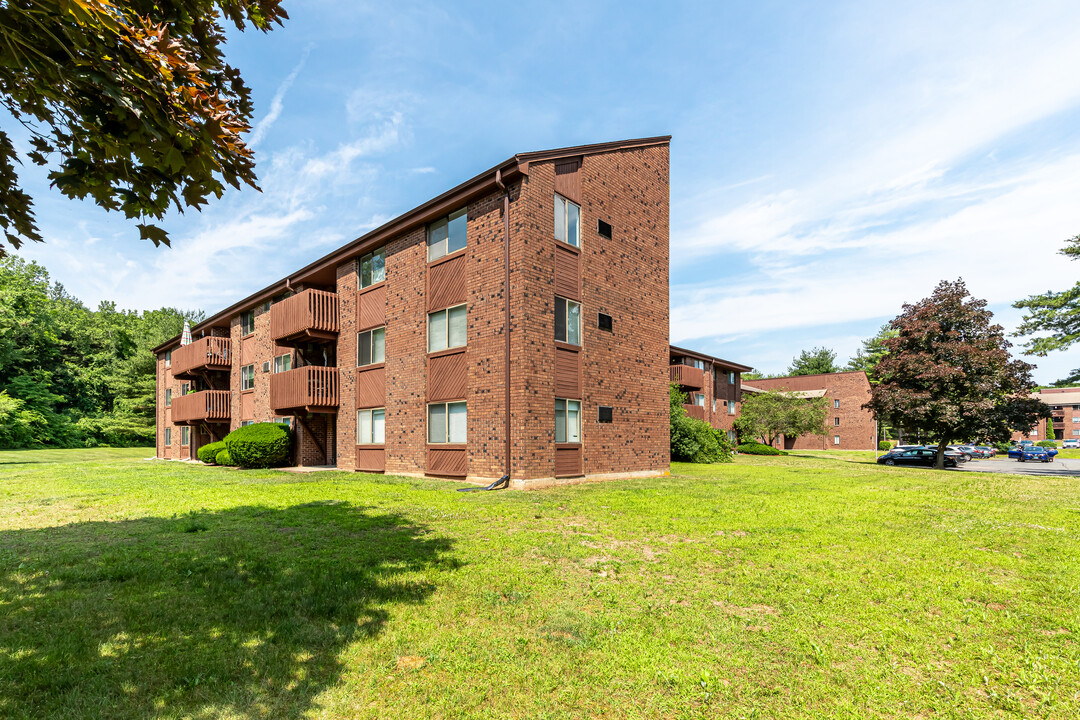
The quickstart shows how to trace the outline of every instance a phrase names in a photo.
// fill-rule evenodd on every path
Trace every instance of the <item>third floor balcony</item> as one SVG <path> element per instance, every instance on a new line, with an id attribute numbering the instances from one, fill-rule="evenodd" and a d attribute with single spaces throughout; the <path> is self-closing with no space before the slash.
<path id="1" fill-rule="evenodd" d="M 678 385 L 682 387 L 700 391 L 705 388 L 704 370 L 687 365 L 679 364 L 669 366 L 670 374 L 670 382 Z"/>
<path id="2" fill-rule="evenodd" d="M 339 385 L 338 372 L 337 367 L 305 366 L 284 372 L 273 374 L 270 379 L 270 408 L 276 412 L 284 414 L 288 411 L 301 412 L 336 412 L 339 404 Z"/>
<path id="3" fill-rule="evenodd" d="M 171 368 L 173 376 L 178 378 L 193 377 L 196 371 L 228 371 L 231 365 L 230 338 L 217 337 L 204 337 L 196 340 L 187 345 L 181 346 L 172 352 Z"/>
<path id="4" fill-rule="evenodd" d="M 310 342 L 330 342 L 336 340 L 339 332 L 339 300 L 336 293 L 312 289 L 307 289 L 272 305 L 270 311 L 270 323 L 272 340 L 280 345 Z"/>

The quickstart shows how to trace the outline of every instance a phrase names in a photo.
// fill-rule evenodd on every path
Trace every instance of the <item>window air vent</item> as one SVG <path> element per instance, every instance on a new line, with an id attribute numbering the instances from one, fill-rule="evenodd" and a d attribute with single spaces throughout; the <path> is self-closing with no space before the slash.
<path id="1" fill-rule="evenodd" d="M 613 423 L 613 408 L 609 406 L 598 406 L 598 423 Z"/>
<path id="2" fill-rule="evenodd" d="M 263 366 L 263 372 L 265 373 L 269 373 L 271 365 L 270 361 L 264 361 Z"/>
<path id="3" fill-rule="evenodd" d="M 598 313 L 598 328 L 609 332 L 613 332 L 613 319 L 611 315 L 603 313 Z"/>
<path id="4" fill-rule="evenodd" d="M 612 225 L 602 220 L 598 219 L 597 224 L 597 230 L 598 234 L 611 240 L 613 232 Z"/>

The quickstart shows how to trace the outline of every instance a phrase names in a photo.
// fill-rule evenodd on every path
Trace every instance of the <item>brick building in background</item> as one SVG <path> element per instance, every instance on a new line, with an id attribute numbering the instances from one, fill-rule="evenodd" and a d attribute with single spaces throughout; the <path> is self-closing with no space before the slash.
<path id="1" fill-rule="evenodd" d="M 684 405 L 688 415 L 709 422 L 713 427 L 727 431 L 732 443 L 736 439 L 733 424 L 740 411 L 742 402 L 741 373 L 751 371 L 751 367 L 671 345 L 669 349 L 669 381 L 678 385 L 680 390 L 687 395 L 688 402 Z"/>
<path id="2" fill-rule="evenodd" d="M 825 436 L 806 435 L 795 438 L 783 438 L 775 443 L 778 448 L 792 450 L 821 450 L 826 449 L 849 450 L 871 450 L 876 448 L 876 424 L 872 413 L 862 407 L 871 398 L 871 388 L 866 374 L 861 371 L 750 380 L 742 386 L 743 392 L 766 391 L 778 392 L 783 391 L 800 393 L 806 397 L 825 397 L 827 401 L 826 432 Z"/>
<path id="3" fill-rule="evenodd" d="M 294 430 L 295 463 L 369 471 L 490 480 L 509 472 L 516 487 L 580 479 L 659 474 L 669 469 L 668 388 L 668 307 L 669 137 L 659 137 L 516 155 L 211 317 L 193 328 L 193 343 L 179 347 L 179 336 L 158 347 L 158 457 L 191 458 L 199 447 L 248 422 L 287 420 Z"/>
<path id="4" fill-rule="evenodd" d="M 1071 387 L 1067 388 L 1046 388 L 1032 393 L 1032 397 L 1039 399 L 1049 406 L 1052 418 L 1048 421 L 1041 418 L 1035 427 L 1024 431 L 1015 431 L 1012 436 L 1012 441 L 1029 440 L 1036 441 L 1045 439 L 1066 440 L 1080 440 L 1080 387 Z"/>

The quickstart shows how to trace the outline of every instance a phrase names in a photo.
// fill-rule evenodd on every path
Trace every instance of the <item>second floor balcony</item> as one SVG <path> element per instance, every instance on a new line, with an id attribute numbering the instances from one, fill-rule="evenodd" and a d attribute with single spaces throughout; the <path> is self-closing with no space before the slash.
<path id="1" fill-rule="evenodd" d="M 336 412 L 339 402 L 339 379 L 337 367 L 305 366 L 272 375 L 270 379 L 270 407 L 277 413 L 284 414 L 288 411 L 301 412 Z"/>
<path id="2" fill-rule="evenodd" d="M 272 305 L 270 309 L 270 323 L 272 340 L 281 346 L 302 342 L 327 342 L 336 340 L 339 332 L 339 299 L 336 293 L 312 289 L 307 289 Z"/>
<path id="3" fill-rule="evenodd" d="M 705 420 L 705 407 L 701 405 L 691 404 L 684 404 L 683 406 L 688 416 L 700 420 Z"/>
<path id="4" fill-rule="evenodd" d="M 679 364 L 669 366 L 670 376 L 670 382 L 678 385 L 682 387 L 700 391 L 705 388 L 704 370 L 687 365 Z"/>
<path id="5" fill-rule="evenodd" d="M 202 422 L 215 423 L 228 422 L 231 414 L 230 403 L 230 392 L 223 390 L 207 390 L 179 396 L 172 399 L 171 408 L 171 419 L 174 424 L 185 425 L 190 425 Z"/>
<path id="6" fill-rule="evenodd" d="M 173 376 L 178 378 L 193 377 L 196 371 L 229 371 L 231 364 L 230 338 L 217 337 L 203 337 L 172 351 L 171 368 Z"/>

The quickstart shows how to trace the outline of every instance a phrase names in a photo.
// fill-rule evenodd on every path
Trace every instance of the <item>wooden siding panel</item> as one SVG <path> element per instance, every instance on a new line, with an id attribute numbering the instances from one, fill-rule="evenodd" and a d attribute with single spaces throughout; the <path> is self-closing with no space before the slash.
<path id="1" fill-rule="evenodd" d="M 555 294 L 574 300 L 580 300 L 580 255 L 568 247 L 557 245 L 555 256 Z"/>
<path id="2" fill-rule="evenodd" d="M 556 161 L 555 166 L 555 192 L 577 203 L 581 204 L 581 175 L 579 171 L 581 167 L 581 158 L 575 158 L 570 160 Z"/>
<path id="3" fill-rule="evenodd" d="M 583 474 L 582 467 L 582 454 L 580 445 L 562 446 L 557 445 L 555 449 L 555 474 L 557 477 L 578 476 Z"/>
<path id="4" fill-rule="evenodd" d="M 357 307 L 357 329 L 360 331 L 385 325 L 386 309 L 386 286 L 383 284 L 359 295 Z"/>
<path id="5" fill-rule="evenodd" d="M 444 448 L 428 447 L 428 454 L 427 473 L 435 475 L 462 477 L 467 475 L 468 460 L 466 448 Z"/>
<path id="6" fill-rule="evenodd" d="M 244 421 L 254 419 L 255 395 L 254 391 L 242 393 L 240 397 L 241 415 L 239 420 Z"/>
<path id="7" fill-rule="evenodd" d="M 386 391 L 385 370 L 384 366 L 375 368 L 358 370 L 356 377 L 356 405 L 357 409 L 366 408 L 376 408 L 385 406 Z"/>
<path id="8" fill-rule="evenodd" d="M 580 353 L 576 351 L 556 346 L 555 369 L 555 396 L 562 398 L 578 399 L 582 397 L 582 391 Z"/>
<path id="9" fill-rule="evenodd" d="M 381 472 L 385 471 L 385 450 L 383 446 L 356 446 L 356 469 L 360 471 L 373 472 Z"/>
<path id="10" fill-rule="evenodd" d="M 255 335 L 250 335 L 246 338 L 241 340 L 241 366 L 245 366 L 254 364 L 259 360 L 258 355 L 258 347 Z"/>
<path id="11" fill-rule="evenodd" d="M 334 367 L 305 366 L 292 370 L 272 375 L 270 385 L 270 409 L 274 411 L 283 411 L 304 408 L 312 411 L 329 410 L 339 406 L 339 386 L 338 369 Z"/>
<path id="12" fill-rule="evenodd" d="M 465 351 L 450 354 L 431 357 L 428 362 L 428 400 L 432 402 L 464 399 L 467 393 L 468 383 L 468 369 Z"/>
<path id="13" fill-rule="evenodd" d="M 446 261 L 430 267 L 428 273 L 428 311 L 434 311 L 466 302 L 466 265 L 464 253 Z"/>

